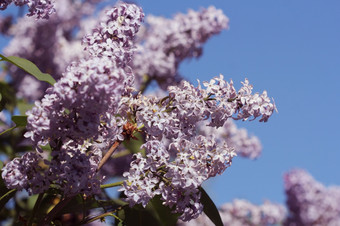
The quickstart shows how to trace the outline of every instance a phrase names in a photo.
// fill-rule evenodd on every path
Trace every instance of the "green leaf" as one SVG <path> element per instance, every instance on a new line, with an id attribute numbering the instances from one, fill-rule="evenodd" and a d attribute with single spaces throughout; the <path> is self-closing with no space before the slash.
<path id="1" fill-rule="evenodd" d="M 6 83 L 2 81 L 0 81 L 0 92 L 1 96 L 0 105 L 0 110 L 1 112 L 4 108 L 10 111 L 11 112 L 13 111 L 16 105 L 16 99 L 15 90 L 10 86 Z"/>
<path id="2" fill-rule="evenodd" d="M 19 116 L 12 116 L 12 120 L 16 125 L 16 127 L 25 127 L 27 124 L 27 116 L 23 116 L 21 115 Z"/>
<path id="3" fill-rule="evenodd" d="M 12 116 L 12 121 L 17 125 L 15 126 L 14 126 L 0 133 L 0 135 L 2 135 L 13 130 L 14 129 L 20 127 L 25 127 L 27 124 L 27 116 Z"/>
<path id="4" fill-rule="evenodd" d="M 162 200 L 160 199 L 160 195 L 157 195 L 148 203 L 147 208 L 150 208 L 151 210 L 150 212 L 154 214 L 157 219 L 161 224 L 163 226 L 175 226 L 178 220 L 179 214 L 172 213 L 172 211 L 169 207 L 165 206 L 162 204 Z"/>
<path id="5" fill-rule="evenodd" d="M 0 161 L 0 169 L 2 169 L 4 165 L 2 161 Z"/>
<path id="6" fill-rule="evenodd" d="M 37 66 L 35 64 L 28 60 L 23 58 L 12 56 L 6 57 L 0 54 L 1 59 L 2 57 L 1 61 L 6 61 L 13 64 L 22 69 L 28 73 L 32 75 L 36 78 L 41 81 L 47 82 L 52 85 L 56 82 L 52 76 L 46 73 L 41 72 Z"/>
<path id="7" fill-rule="evenodd" d="M 216 226 L 223 226 L 223 223 L 218 210 L 216 206 L 204 189 L 201 186 L 199 189 L 201 192 L 201 200 L 200 200 L 203 205 L 203 210 L 204 212 Z"/>
<path id="8" fill-rule="evenodd" d="M 122 209 L 122 210 L 118 212 L 118 217 L 123 220 L 125 225 L 128 226 L 146 226 L 144 225 L 153 226 L 158 226 L 162 225 L 160 223 L 155 217 L 148 209 L 144 208 L 140 205 L 135 205 L 135 206 L 131 208 L 127 206 Z M 118 223 L 116 220 L 116 225 L 118 225 Z"/>

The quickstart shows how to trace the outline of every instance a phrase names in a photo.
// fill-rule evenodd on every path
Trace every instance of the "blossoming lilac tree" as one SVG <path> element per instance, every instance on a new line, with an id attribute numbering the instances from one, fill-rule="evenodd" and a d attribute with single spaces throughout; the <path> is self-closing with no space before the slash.
<path id="1" fill-rule="evenodd" d="M 195 86 L 184 80 L 178 70 L 180 63 L 186 59 L 201 56 L 204 42 L 228 26 L 228 19 L 221 10 L 211 7 L 197 11 L 190 10 L 187 14 L 178 14 L 172 19 L 149 16 L 145 19 L 142 9 L 136 5 L 120 2 L 97 13 L 95 7 L 101 0 L 12 1 L 18 6 L 27 5 L 29 12 L 27 16 L 14 21 L 11 17 L 1 18 L 0 32 L 13 38 L 0 57 L 5 62 L 3 72 L 6 78 L 1 81 L 1 148 L 6 157 L 2 172 L 0 205 L 2 209 L 2 222 L 45 225 L 54 224 L 85 224 L 114 217 L 116 224 L 141 225 L 207 224 L 226 225 L 338 225 L 340 212 L 338 202 L 324 201 L 339 196 L 338 188 L 326 188 L 316 182 L 305 171 L 293 171 L 285 176 L 288 211 L 283 206 L 267 202 L 258 207 L 244 200 L 236 200 L 217 209 L 201 185 L 208 179 L 224 172 L 231 164 L 233 157 L 237 155 L 253 159 L 258 157 L 261 151 L 261 144 L 257 138 L 248 136 L 246 130 L 237 128 L 233 120 L 252 120 L 259 118 L 259 122 L 266 122 L 276 109 L 266 92 L 254 93 L 252 86 L 246 78 L 237 91 L 232 80 L 228 82 L 220 75 Z M 144 95 L 152 81 L 156 81 L 160 89 L 151 95 Z M 120 197 L 112 197 L 104 190 L 111 187 L 119 187 Z M 0 9 L 4 11 L 11 1 L 0 1 Z M 121 181 L 109 184 L 108 179 L 121 177 Z M 22 116 L 11 116 L 19 110 Z M 25 199 L 20 191 L 28 191 Z M 198 217 L 204 213 L 208 218 Z M 15 125 L 10 124 L 10 116 Z"/>

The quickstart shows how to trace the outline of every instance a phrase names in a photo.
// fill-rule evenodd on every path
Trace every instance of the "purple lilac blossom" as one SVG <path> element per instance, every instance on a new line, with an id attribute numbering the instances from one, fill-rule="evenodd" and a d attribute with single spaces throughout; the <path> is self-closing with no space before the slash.
<path id="1" fill-rule="evenodd" d="M 67 196 L 72 196 L 80 193 L 87 195 L 99 194 L 101 192 L 100 185 L 103 178 L 97 175 L 97 168 L 100 161 L 102 157 L 100 151 L 96 152 L 94 151 L 90 152 L 86 152 L 86 145 L 83 144 L 81 148 L 77 143 L 74 147 L 71 140 L 70 143 L 66 143 L 61 150 L 52 152 L 52 159 L 48 163 L 49 167 L 47 177 L 50 181 L 58 185 L 61 191 Z"/>
<path id="2" fill-rule="evenodd" d="M 31 111 L 27 112 L 28 117 L 28 121 L 26 137 L 30 137 L 37 149 L 39 145 L 46 145 L 48 141 L 58 139 L 63 140 L 69 138 L 75 140 L 85 140 L 91 138 L 96 139 L 99 134 L 105 134 L 114 140 L 119 139 L 122 131 L 120 119 L 111 116 L 116 114 L 118 103 L 122 94 L 131 83 L 133 75 L 126 73 L 122 68 L 117 68 L 114 62 L 106 57 L 99 58 L 95 57 L 87 60 L 83 60 L 79 62 L 74 62 L 67 70 L 63 77 L 55 84 L 53 88 L 49 88 L 44 98 L 33 107 Z"/>
<path id="3" fill-rule="evenodd" d="M 29 152 L 24 154 L 21 158 L 16 158 L 11 161 L 5 165 L 2 169 L 2 177 L 6 185 L 10 189 L 16 189 L 20 190 L 25 189 L 29 192 L 30 195 L 40 193 L 46 190 L 49 186 L 49 182 L 42 171 L 42 169 L 39 165 L 39 163 L 42 159 L 40 155 L 35 152 Z"/>
<path id="4" fill-rule="evenodd" d="M 85 57 L 86 53 L 81 45 L 81 39 L 73 36 L 74 31 L 79 25 L 81 19 L 89 13 L 86 4 L 77 4 L 70 0 L 58 0 L 55 5 L 57 12 L 48 20 L 36 20 L 27 17 L 19 18 L 16 24 L 12 24 L 7 34 L 13 37 L 9 44 L 4 50 L 4 55 L 21 57 L 29 60 L 36 64 L 41 71 L 49 73 L 57 80 L 61 77 L 62 72 L 64 72 L 68 64 L 73 61 Z M 9 73 L 12 78 L 11 85 L 22 94 L 28 94 L 28 96 L 19 96 L 30 101 L 41 99 L 48 85 L 46 83 L 37 81 L 31 86 L 30 83 L 23 83 L 23 80 L 29 75 L 15 66 L 9 65 Z M 36 88 L 36 84 L 39 84 L 38 89 Z M 29 93 L 24 90 L 30 90 Z"/>
<path id="5" fill-rule="evenodd" d="M 221 75 L 208 82 L 204 82 L 205 90 L 199 84 L 196 88 L 187 81 L 183 81 L 177 86 L 168 87 L 169 95 L 162 99 L 153 97 L 149 98 L 144 96 L 139 95 L 136 99 L 130 98 L 123 100 L 127 106 L 122 110 L 132 109 L 135 113 L 138 126 L 144 126 L 143 130 L 147 134 L 147 138 L 160 140 L 164 138 L 171 139 L 184 136 L 195 136 L 197 132 L 196 124 L 202 121 L 210 119 L 209 126 L 216 127 L 222 127 L 228 118 L 241 119 L 245 120 L 252 116 L 254 119 L 262 115 L 261 121 L 267 121 L 276 108 L 267 96 L 265 91 L 260 95 L 257 93 L 251 94 L 252 87 L 246 81 L 240 91 L 236 92 L 232 82 L 228 83 L 223 80 L 223 76 Z M 243 89 L 247 89 L 250 91 L 245 93 Z"/>
<path id="6" fill-rule="evenodd" d="M 0 10 L 5 10 L 9 4 L 13 2 L 16 6 L 20 6 L 27 5 L 29 13 L 28 12 L 27 16 L 36 16 L 37 19 L 41 19 L 41 18 L 45 19 L 49 19 L 49 16 L 55 12 L 54 0 L 1 0 L 0 3 Z"/>
<path id="7" fill-rule="evenodd" d="M 219 208 L 219 212 L 223 223 L 223 225 L 242 226 L 269 226 L 280 225 L 284 221 L 286 214 L 286 210 L 284 206 L 277 204 L 272 203 L 268 201 L 265 202 L 261 205 L 255 205 L 245 200 L 240 199 L 236 199 L 231 203 L 227 203 L 223 205 Z M 188 222 L 179 222 L 177 226 L 208 226 L 212 225 L 211 220 L 204 214 L 196 219 L 192 220 Z"/>
<path id="8" fill-rule="evenodd" d="M 137 80 L 140 84 L 144 76 L 147 76 L 151 79 L 156 79 L 165 90 L 168 85 L 174 85 L 179 78 L 178 71 L 179 64 L 185 59 L 195 57 L 199 57 L 202 53 L 202 46 L 210 37 L 219 33 L 224 29 L 228 28 L 229 19 L 224 15 L 222 11 L 211 6 L 206 9 L 198 11 L 189 10 L 187 14 L 178 14 L 172 19 L 168 19 L 160 17 L 148 16 L 146 20 L 148 24 L 138 38 L 139 42 L 137 46 L 138 50 L 132 62 L 132 66 Z"/>
<path id="9" fill-rule="evenodd" d="M 97 56 L 99 57 L 104 56 L 113 57 L 116 61 L 117 65 L 125 66 L 129 61 L 130 63 L 132 55 L 134 51 L 133 45 L 134 47 L 133 39 L 136 34 L 139 30 L 140 24 L 144 17 L 143 13 L 139 7 L 133 4 L 120 4 L 119 6 L 111 9 L 106 12 L 106 17 L 102 18 L 101 21 L 100 26 L 93 30 L 92 34 L 87 35 L 83 38 L 83 42 L 86 47 L 85 49 L 93 56 Z"/>
<path id="10" fill-rule="evenodd" d="M 103 151 L 96 144 L 91 151 L 92 142 L 98 141 L 107 141 L 124 140 L 122 127 L 127 121 L 115 116 L 118 109 L 118 104 L 123 94 L 132 86 L 133 76 L 129 67 L 124 67 L 128 62 L 122 62 L 131 58 L 116 59 L 115 54 L 110 57 L 104 56 L 93 56 L 71 64 L 58 82 L 46 91 L 44 98 L 40 101 L 36 101 L 32 110 L 27 112 L 28 118 L 27 131 L 25 136 L 31 139 L 36 149 L 42 153 L 41 146 L 48 144 L 52 147 L 51 161 L 44 160 L 49 165 L 48 174 L 48 180 L 59 185 L 61 190 L 67 195 L 73 195 L 80 192 L 88 195 L 99 193 L 101 177 L 97 178 L 96 172 Z M 124 19 L 130 21 L 136 14 L 141 21 L 142 12 L 127 10 L 130 14 L 123 18 L 113 14 L 132 8 L 127 4 L 122 3 L 117 6 L 120 10 L 110 10 L 106 15 L 124 23 Z M 116 34 L 124 40 L 125 31 L 119 30 Z M 128 45 L 125 49 L 128 56 L 131 52 Z M 107 146 L 109 142 L 102 142 L 102 147 Z"/>
<path id="11" fill-rule="evenodd" d="M 70 138 L 74 140 L 81 139 L 98 138 L 98 134 L 105 134 L 110 135 L 113 140 L 122 139 L 120 135 L 122 131 L 117 126 L 119 123 L 114 116 L 117 112 L 118 104 L 122 96 L 133 83 L 133 75 L 128 67 L 124 67 L 128 62 L 123 62 L 130 60 L 130 57 L 124 58 L 112 54 L 110 57 L 106 56 L 99 57 L 93 56 L 86 60 L 82 60 L 74 63 L 68 67 L 67 71 L 59 81 L 55 84 L 53 88 L 48 89 L 47 93 L 40 103 L 36 101 L 36 106 L 28 114 L 28 131 L 25 136 L 30 137 L 36 146 L 46 144 L 46 140 L 50 140 Z M 116 9 L 107 12 L 106 17 L 110 19 L 107 23 L 112 22 L 111 18 L 114 18 L 126 25 L 135 15 L 141 23 L 143 12 L 135 12 L 142 9 L 121 3 Z M 126 29 L 119 29 L 116 31 L 113 26 L 113 32 L 127 42 L 129 38 L 133 38 L 132 34 Z M 132 52 L 127 45 L 125 49 L 127 53 L 122 53 L 125 57 Z M 134 27 L 130 30 L 137 31 L 138 29 Z M 102 40 L 109 40 L 105 35 Z M 135 20 L 133 26 L 137 26 Z M 127 34 L 128 38 L 122 38 Z M 123 13 L 124 17 L 118 13 Z M 99 27 L 103 25 L 103 21 Z"/>
<path id="12" fill-rule="evenodd" d="M 340 187 L 326 187 L 317 181 L 309 174 L 303 170 L 294 170 L 285 174 L 284 178 L 286 197 L 287 195 L 287 205 L 289 212 L 285 225 L 290 226 L 307 225 L 324 226 L 322 225 L 333 226 L 338 226 L 340 221 Z"/>
<path id="13" fill-rule="evenodd" d="M 244 128 L 239 129 L 236 125 L 232 120 L 227 120 L 223 126 L 217 129 L 215 127 L 205 126 L 203 122 L 198 125 L 199 134 L 206 136 L 214 134 L 215 139 L 218 143 L 222 142 L 226 142 L 229 146 L 234 147 L 237 154 L 239 156 L 247 158 L 254 159 L 258 158 L 261 154 L 262 150 L 262 146 L 260 140 L 255 136 L 249 136 L 247 130 Z"/>
<path id="14" fill-rule="evenodd" d="M 180 219 L 184 221 L 188 221 L 199 216 L 203 210 L 203 207 L 199 200 L 201 195 L 198 189 L 204 181 L 208 179 L 224 172 L 230 165 L 234 154 L 233 150 L 225 145 L 221 146 L 217 146 L 213 140 L 199 136 L 190 141 L 183 138 L 172 142 L 167 149 L 159 140 L 152 140 L 145 143 L 141 148 L 145 148 L 146 154 L 145 158 L 139 153 L 134 155 L 134 159 L 131 163 L 129 172 L 126 172 L 122 175 L 127 178 L 123 186 L 120 190 L 127 196 L 126 200 L 129 202 L 130 206 L 140 203 L 145 207 L 148 202 L 156 195 L 160 195 L 164 205 L 174 208 L 174 212 L 181 214 Z M 177 155 L 174 159 L 170 158 L 169 149 L 177 149 Z"/>

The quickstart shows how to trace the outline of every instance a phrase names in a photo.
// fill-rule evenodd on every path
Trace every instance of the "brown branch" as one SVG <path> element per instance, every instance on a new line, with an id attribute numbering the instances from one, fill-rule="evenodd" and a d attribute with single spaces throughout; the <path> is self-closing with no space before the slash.
<path id="1" fill-rule="evenodd" d="M 118 141 L 115 141 L 115 142 L 104 156 L 100 162 L 98 166 L 97 172 L 98 171 L 99 171 L 105 163 L 106 163 L 113 153 L 117 148 L 120 144 L 122 142 Z"/>

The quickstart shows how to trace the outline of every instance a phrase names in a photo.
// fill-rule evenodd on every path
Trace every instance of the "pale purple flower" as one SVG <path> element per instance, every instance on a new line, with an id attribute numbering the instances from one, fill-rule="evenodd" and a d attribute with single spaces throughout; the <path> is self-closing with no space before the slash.
<path id="1" fill-rule="evenodd" d="M 219 209 L 220 216 L 224 225 L 241 226 L 268 226 L 281 225 L 284 220 L 286 215 L 286 211 L 283 205 L 275 204 L 267 201 L 260 205 L 255 205 L 245 200 L 240 199 L 236 199 L 231 203 L 227 203 L 222 205 Z M 180 226 L 209 226 L 213 224 L 209 218 L 205 214 L 201 214 L 197 219 L 192 220 L 188 222 L 183 222 L 181 221 L 177 224 Z"/>
<path id="2" fill-rule="evenodd" d="M 174 159 L 170 158 L 169 149 L 164 146 L 160 141 L 154 140 L 149 141 L 142 146 L 146 152 L 145 158 L 139 153 L 135 155 L 135 160 L 131 162 L 129 173 L 128 171 L 122 175 L 127 178 L 123 186 L 120 190 L 127 196 L 126 200 L 130 203 L 130 207 L 140 202 L 144 207 L 155 195 L 160 195 L 164 205 L 169 206 L 170 208 L 174 207 L 174 212 L 181 214 L 180 219 L 187 221 L 194 218 L 197 218 L 204 208 L 200 202 L 200 193 L 198 189 L 205 180 L 223 172 L 226 168 L 230 166 L 234 153 L 232 149 L 225 146 L 218 146 L 212 140 L 199 136 L 191 141 L 184 139 L 178 139 L 170 144 L 171 148 L 176 150 L 177 154 Z"/>
<path id="3" fill-rule="evenodd" d="M 41 156 L 34 152 L 29 152 L 24 154 L 21 158 L 16 158 L 11 161 L 4 166 L 2 170 L 2 176 L 8 189 L 13 189 L 22 190 L 24 189 L 28 191 L 30 195 L 35 194 L 41 193 L 47 190 L 50 184 L 48 180 L 45 176 L 45 174 L 39 164 L 39 161 L 43 160 Z"/>
<path id="4" fill-rule="evenodd" d="M 120 2 L 117 6 L 111 9 L 107 10 L 106 14 L 101 19 L 101 23 L 95 28 L 91 34 L 87 35 L 83 38 L 83 42 L 86 48 L 85 48 L 91 55 L 100 57 L 103 56 L 113 57 L 117 64 L 125 66 L 131 59 L 133 52 L 133 39 L 137 32 L 144 17 L 142 10 L 137 6 L 133 4 L 128 4 Z"/>
<path id="5" fill-rule="evenodd" d="M 127 73 L 122 69 L 116 67 L 115 63 L 108 58 L 99 58 L 95 57 L 87 60 L 83 60 L 79 62 L 74 62 L 67 70 L 62 78 L 55 84 L 53 88 L 48 89 L 47 93 L 40 103 L 38 100 L 35 107 L 27 113 L 28 117 L 28 121 L 26 137 L 30 137 L 34 144 L 39 149 L 38 145 L 44 145 L 48 140 L 81 139 L 96 138 L 101 134 L 110 134 L 110 138 L 117 138 L 122 131 L 117 127 L 122 125 L 112 115 L 116 114 L 118 107 L 118 103 L 126 87 L 130 86 L 132 81 L 129 77 L 133 75 Z M 115 133 L 108 133 L 109 130 Z"/>
<path id="6" fill-rule="evenodd" d="M 198 124 L 199 133 L 205 136 L 213 135 L 218 143 L 225 142 L 230 146 L 234 148 L 238 156 L 254 159 L 259 157 L 262 151 L 262 146 L 260 140 L 255 136 L 250 136 L 245 128 L 237 128 L 236 124 L 231 120 L 227 120 L 222 127 L 218 128 L 207 126 L 203 123 Z"/>
<path id="7" fill-rule="evenodd" d="M 97 152 L 86 153 L 81 147 L 75 146 L 73 151 L 72 148 L 72 144 L 68 143 L 70 144 L 63 145 L 69 149 L 62 148 L 61 150 L 52 152 L 52 158 L 50 162 L 49 161 L 48 178 L 49 180 L 58 185 L 59 189 L 67 196 L 73 196 L 79 194 L 79 193 L 88 195 L 99 194 L 101 191 L 100 186 L 102 178 L 97 175 L 97 168 L 99 163 L 101 159 L 101 152 Z"/>
<path id="8" fill-rule="evenodd" d="M 37 19 L 48 19 L 50 15 L 54 13 L 55 11 L 54 0 L 1 0 L 0 3 L 0 10 L 4 10 L 8 7 L 7 6 L 13 2 L 16 6 L 20 6 L 27 5 L 28 7 L 29 12 L 26 16 L 36 16 Z"/>
<path id="9" fill-rule="evenodd" d="M 285 174 L 284 178 L 286 195 L 287 195 L 287 203 L 289 214 L 285 224 L 290 226 L 307 225 L 316 225 L 320 226 L 325 225 L 330 225 L 334 226 L 339 225 L 340 219 L 340 187 L 330 187 L 328 188 L 318 182 L 309 174 L 303 170 L 294 170 Z"/>
<path id="10" fill-rule="evenodd" d="M 219 33 L 224 29 L 228 28 L 229 19 L 224 15 L 222 11 L 211 6 L 207 8 L 197 11 L 189 10 L 187 14 L 176 14 L 173 19 L 167 19 L 162 17 L 148 16 L 146 20 L 148 23 L 144 32 L 139 37 L 138 52 L 134 55 L 134 59 L 131 63 L 139 83 L 145 75 L 152 79 L 156 79 L 161 86 L 166 89 L 167 86 L 176 84 L 179 79 L 178 70 L 179 65 L 185 58 L 199 57 L 202 53 L 202 46 L 210 37 Z"/>

